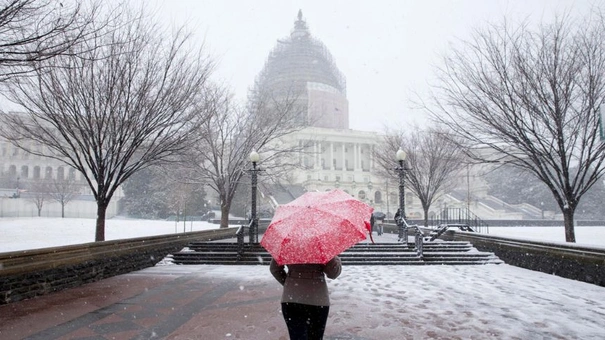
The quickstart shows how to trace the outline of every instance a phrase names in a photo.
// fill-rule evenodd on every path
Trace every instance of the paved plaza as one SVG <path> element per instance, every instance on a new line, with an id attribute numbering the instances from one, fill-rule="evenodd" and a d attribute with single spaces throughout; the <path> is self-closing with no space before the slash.
<path id="1" fill-rule="evenodd" d="M 605 288 L 506 265 L 481 265 L 477 266 L 345 266 L 341 277 L 329 282 L 332 303 L 325 339 L 602 339 L 605 334 Z M 281 286 L 270 276 L 268 266 L 159 265 L 153 267 L 28 300 L 0 306 L 0 339 L 288 339 L 280 308 Z"/>

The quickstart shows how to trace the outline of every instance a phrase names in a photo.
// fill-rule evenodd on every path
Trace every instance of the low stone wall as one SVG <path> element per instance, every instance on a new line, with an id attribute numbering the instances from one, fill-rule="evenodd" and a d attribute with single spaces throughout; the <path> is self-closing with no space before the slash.
<path id="1" fill-rule="evenodd" d="M 589 283 L 605 287 L 605 248 L 580 246 L 572 243 L 567 244 L 563 243 L 542 242 L 522 240 L 512 238 L 467 232 L 449 230 L 441 236 L 444 240 L 467 241 L 472 243 L 474 247 L 480 250 L 494 253 L 507 264 Z"/>
<path id="2" fill-rule="evenodd" d="M 96 281 L 109 277 L 134 271 L 153 266 L 169 254 L 180 250 L 189 243 L 195 241 L 204 241 L 234 238 L 237 227 L 221 229 L 129 239 L 97 242 L 76 245 L 12 252 L 0 253 L 0 304 L 5 304 Z"/>

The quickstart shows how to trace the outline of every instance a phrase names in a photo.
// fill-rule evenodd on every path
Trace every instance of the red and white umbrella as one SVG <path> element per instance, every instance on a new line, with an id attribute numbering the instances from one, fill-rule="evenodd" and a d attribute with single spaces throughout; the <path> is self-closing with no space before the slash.
<path id="1" fill-rule="evenodd" d="M 307 192 L 292 202 L 278 207 L 272 220 L 263 236 L 260 244 L 267 250 L 280 265 L 291 264 L 317 263 L 324 264 L 348 248 L 365 239 L 370 229 L 370 219 L 374 209 L 343 191 L 337 189 L 326 192 Z"/>

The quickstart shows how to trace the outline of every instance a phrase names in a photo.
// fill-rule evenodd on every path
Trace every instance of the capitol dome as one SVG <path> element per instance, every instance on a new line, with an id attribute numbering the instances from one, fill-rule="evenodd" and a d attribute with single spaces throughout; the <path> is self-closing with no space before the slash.
<path id="1" fill-rule="evenodd" d="M 304 115 L 303 120 L 310 126 L 343 129 L 348 129 L 348 102 L 346 98 L 346 82 L 345 78 L 336 66 L 330 53 L 322 42 L 312 37 L 306 23 L 302 17 L 302 11 L 299 11 L 290 36 L 279 40 L 274 48 L 270 53 L 263 69 L 257 78 L 255 86 L 271 91 L 278 96 L 284 96 L 294 93 L 298 96 L 298 104 L 304 107 Z"/>

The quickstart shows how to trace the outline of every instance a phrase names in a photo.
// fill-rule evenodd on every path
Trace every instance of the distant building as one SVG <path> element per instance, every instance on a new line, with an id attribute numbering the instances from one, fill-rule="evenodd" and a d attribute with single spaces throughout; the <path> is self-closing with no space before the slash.
<path id="1" fill-rule="evenodd" d="M 273 205 L 291 201 L 305 191 L 322 191 L 338 188 L 367 203 L 376 209 L 392 216 L 398 208 L 398 180 L 388 180 L 378 175 L 371 154 L 383 138 L 379 132 L 356 131 L 349 128 L 349 106 L 346 94 L 346 78 L 340 71 L 326 46 L 318 39 L 312 36 L 300 10 L 290 35 L 277 41 L 256 81 L 255 86 L 267 89 L 285 98 L 295 93 L 301 114 L 300 121 L 306 128 L 291 134 L 283 139 L 306 147 L 298 156 L 301 168 L 290 175 L 290 183 L 267 187 L 267 193 Z M 428 218 L 432 218 L 445 208 L 468 209 L 482 219 L 522 219 L 535 217 L 536 210 L 529 207 L 514 207 L 487 195 L 487 188 L 482 178 L 483 167 L 471 167 L 460 173 L 460 189 L 449 192 L 432 204 Z M 424 215 L 419 199 L 406 189 L 405 200 L 407 218 L 421 220 Z M 393 154 L 393 168 L 397 165 Z"/>
<path id="2" fill-rule="evenodd" d="M 338 188 L 371 205 L 378 211 L 396 211 L 397 199 L 396 185 L 388 188 L 385 180 L 375 175 L 372 152 L 381 139 L 380 133 L 376 132 L 357 131 L 349 129 L 349 106 L 346 94 L 346 81 L 344 76 L 338 69 L 328 49 L 322 42 L 311 35 L 300 10 L 289 36 L 278 40 L 276 45 L 270 53 L 263 69 L 257 77 L 256 86 L 267 89 L 283 97 L 295 95 L 301 113 L 300 122 L 307 127 L 284 138 L 287 142 L 305 146 L 305 150 L 297 156 L 302 168 L 291 175 L 291 186 L 303 188 L 307 191 L 322 191 Z M 277 193 L 275 186 L 271 190 L 274 197 L 282 198 L 282 204 L 296 197 Z M 282 190 L 288 190 L 286 185 L 282 185 Z M 299 194 L 301 190 L 292 190 Z M 393 191 L 390 199 L 389 190 Z"/>
<path id="3" fill-rule="evenodd" d="M 36 156 L 16 147 L 4 139 L 0 139 L 0 217 L 33 217 L 38 216 L 38 210 L 34 202 L 36 195 L 35 189 L 38 182 L 49 182 L 59 179 L 70 179 L 80 186 L 79 195 L 65 206 L 65 217 L 84 218 L 97 218 L 97 204 L 83 175 L 59 160 L 51 158 Z M 42 204 L 41 217 L 61 217 L 62 213 L 61 205 L 47 197 Z M 107 209 L 106 217 L 111 218 L 117 214 L 117 203 L 122 194 L 121 190 L 118 191 Z M 41 152 L 44 146 L 33 143 L 27 147 Z"/>

